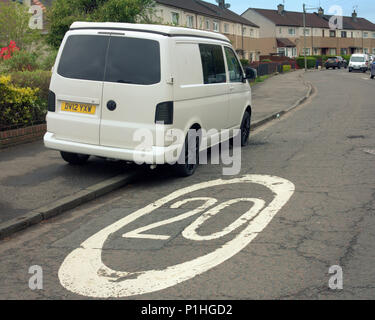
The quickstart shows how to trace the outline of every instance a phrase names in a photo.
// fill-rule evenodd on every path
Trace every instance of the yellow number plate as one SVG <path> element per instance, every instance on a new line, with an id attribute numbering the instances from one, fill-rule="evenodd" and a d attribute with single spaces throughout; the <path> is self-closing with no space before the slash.
<path id="1" fill-rule="evenodd" d="M 96 108 L 96 106 L 87 104 L 76 103 L 66 102 L 62 102 L 61 106 L 61 110 L 67 112 L 72 112 L 88 114 L 95 114 Z"/>

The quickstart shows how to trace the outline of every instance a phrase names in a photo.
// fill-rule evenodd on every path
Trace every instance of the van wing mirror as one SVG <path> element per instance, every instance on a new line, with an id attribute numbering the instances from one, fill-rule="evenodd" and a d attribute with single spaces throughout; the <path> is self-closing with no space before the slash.
<path id="1" fill-rule="evenodd" d="M 255 80 L 257 77 L 257 70 L 253 68 L 249 67 L 247 67 L 245 71 L 246 75 L 246 79 L 251 80 Z"/>

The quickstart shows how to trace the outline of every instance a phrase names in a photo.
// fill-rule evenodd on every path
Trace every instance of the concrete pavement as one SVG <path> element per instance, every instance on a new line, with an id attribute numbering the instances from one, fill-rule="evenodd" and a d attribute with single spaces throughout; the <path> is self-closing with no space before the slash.
<path id="1" fill-rule="evenodd" d="M 87 166 L 77 167 L 69 166 L 61 159 L 58 152 L 45 149 L 42 141 L 32 143 L 18 146 L 0 151 L 0 238 L 8 235 L 18 230 L 64 211 L 82 203 L 82 200 L 90 200 L 103 193 L 97 188 L 101 187 L 110 192 L 115 186 L 119 187 L 128 181 L 135 168 L 120 161 L 107 161 L 93 156 Z M 253 87 L 253 106 L 252 123 L 254 127 L 275 118 L 277 114 L 282 114 L 289 109 L 297 105 L 311 92 L 311 88 L 303 81 L 303 71 L 297 71 L 275 76 Z M 124 179 L 109 180 L 121 174 Z M 93 184 L 96 193 L 94 194 L 88 190 Z"/>

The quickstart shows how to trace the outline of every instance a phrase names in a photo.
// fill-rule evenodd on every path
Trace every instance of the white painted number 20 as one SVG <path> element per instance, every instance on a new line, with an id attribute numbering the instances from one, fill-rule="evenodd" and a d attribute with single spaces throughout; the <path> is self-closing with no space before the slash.
<path id="1" fill-rule="evenodd" d="M 269 223 L 277 213 L 288 201 L 294 192 L 295 188 L 292 182 L 279 177 L 264 175 L 247 175 L 240 178 L 225 180 L 220 179 L 201 183 L 178 190 L 123 218 L 94 234 L 66 257 L 59 270 L 58 274 L 60 282 L 65 288 L 76 294 L 99 298 L 128 297 L 162 290 L 192 278 L 217 266 L 234 256 L 249 244 Z M 176 222 L 200 214 L 196 220 L 184 229 L 182 236 L 189 240 L 200 241 L 208 241 L 226 236 L 245 224 L 248 225 L 231 240 L 215 250 L 207 254 L 179 264 L 169 266 L 161 270 L 148 270 L 137 272 L 131 272 L 112 270 L 104 264 L 101 257 L 103 246 L 109 236 L 134 221 L 153 212 L 164 205 L 171 203 L 170 208 L 178 209 L 187 203 L 194 201 L 204 201 L 203 205 L 178 216 L 145 226 L 123 234 L 124 238 L 168 240 L 170 236 L 166 235 L 145 233 L 158 227 Z M 242 198 L 234 199 L 218 204 L 216 199 L 211 197 L 203 197 L 189 198 L 172 203 L 174 200 L 196 191 L 231 184 L 259 184 L 268 188 L 274 194 L 274 198 L 265 208 L 265 200 L 253 198 Z M 219 232 L 203 236 L 199 235 L 197 231 L 204 223 L 224 209 L 239 202 L 249 202 L 251 208 L 234 222 Z"/>

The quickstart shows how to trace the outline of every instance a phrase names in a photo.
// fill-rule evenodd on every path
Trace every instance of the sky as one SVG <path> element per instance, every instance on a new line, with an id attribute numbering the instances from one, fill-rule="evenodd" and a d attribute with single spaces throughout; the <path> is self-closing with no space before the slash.
<path id="1" fill-rule="evenodd" d="M 307 0 L 303 1 L 299 0 L 284 0 L 285 4 L 285 10 L 294 11 L 302 11 L 303 3 L 305 3 L 308 8 L 317 8 L 321 5 L 327 14 L 330 7 L 335 6 L 340 6 L 343 10 L 343 15 L 350 16 L 355 6 L 359 17 L 366 18 L 375 24 L 375 0 Z M 240 15 L 250 7 L 256 8 L 273 9 L 277 10 L 277 5 L 284 2 L 282 0 L 226 0 L 227 3 L 231 4 L 230 10 L 231 10 Z M 203 0 L 212 3 L 216 3 L 216 0 Z M 312 10 L 308 12 L 314 12 L 318 10 Z"/>

